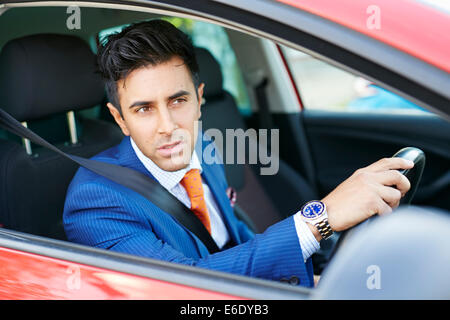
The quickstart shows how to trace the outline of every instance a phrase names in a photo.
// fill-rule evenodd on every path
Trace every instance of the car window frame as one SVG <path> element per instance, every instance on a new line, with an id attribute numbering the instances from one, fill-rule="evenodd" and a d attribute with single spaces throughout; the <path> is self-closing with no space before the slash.
<path id="1" fill-rule="evenodd" d="M 140 0 L 118 1 L 106 0 L 96 1 L 84 0 L 76 3 L 87 6 L 102 6 L 106 8 L 118 8 L 178 16 L 206 21 L 253 35 L 262 37 L 301 51 L 351 73 L 362 77 L 408 100 L 449 120 L 449 106 L 450 93 L 447 89 L 450 85 L 448 73 L 417 58 L 358 32 L 300 9 L 272 1 L 258 0 L 254 3 L 236 0 L 221 0 L 211 1 L 201 0 L 189 3 L 189 8 L 183 0 L 146 1 Z M 64 6 L 77 5 L 71 2 L 53 0 L 45 1 L 40 0 L 23 3 L 12 0 L 4 0 L 2 13 L 10 7 L 23 7 L 43 3 L 47 6 Z M 425 80 L 423 74 L 427 75 Z"/>

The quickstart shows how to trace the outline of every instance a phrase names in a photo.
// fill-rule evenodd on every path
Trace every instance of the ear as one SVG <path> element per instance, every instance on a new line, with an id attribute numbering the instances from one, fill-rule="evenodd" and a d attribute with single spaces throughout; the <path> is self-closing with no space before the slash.
<path id="1" fill-rule="evenodd" d="M 107 105 L 108 108 L 111 114 L 122 131 L 124 135 L 128 136 L 131 134 L 130 133 L 126 125 L 125 121 L 117 108 L 112 104 L 108 102 Z"/>
<path id="2" fill-rule="evenodd" d="M 198 100 L 198 104 L 199 108 L 198 111 L 199 113 L 198 118 L 202 117 L 201 116 L 201 108 L 203 104 L 203 96 L 205 83 L 201 83 L 198 87 L 197 92 Z"/>

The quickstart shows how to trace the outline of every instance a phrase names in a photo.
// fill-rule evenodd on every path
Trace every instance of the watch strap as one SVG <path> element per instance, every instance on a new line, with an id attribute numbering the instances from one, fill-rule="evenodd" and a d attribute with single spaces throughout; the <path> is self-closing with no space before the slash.
<path id="1" fill-rule="evenodd" d="M 328 219 L 323 219 L 323 220 L 315 224 L 315 226 L 318 230 L 321 235 L 323 240 L 330 238 L 333 233 L 333 231 L 330 226 L 328 222 Z"/>

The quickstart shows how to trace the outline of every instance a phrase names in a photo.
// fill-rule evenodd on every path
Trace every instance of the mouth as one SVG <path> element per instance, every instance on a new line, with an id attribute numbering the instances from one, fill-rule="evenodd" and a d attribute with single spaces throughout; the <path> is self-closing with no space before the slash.
<path id="1" fill-rule="evenodd" d="M 157 152 L 162 156 L 165 157 L 169 157 L 176 154 L 181 152 L 183 149 L 183 145 L 184 145 L 183 141 L 179 140 L 180 141 L 173 142 L 166 144 L 163 145 L 157 148 Z"/>

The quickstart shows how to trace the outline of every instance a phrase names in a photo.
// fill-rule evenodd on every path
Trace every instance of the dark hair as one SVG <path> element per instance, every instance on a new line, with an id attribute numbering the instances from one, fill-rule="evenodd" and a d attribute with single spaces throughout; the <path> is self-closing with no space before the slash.
<path id="1" fill-rule="evenodd" d="M 196 90 L 199 84 L 198 67 L 191 39 L 183 32 L 168 22 L 163 20 L 151 20 L 133 24 L 125 28 L 119 33 L 112 34 L 105 38 L 100 44 L 98 48 L 98 68 L 105 81 L 107 94 L 109 101 L 121 111 L 118 95 L 117 81 L 126 78 L 129 73 L 141 67 L 150 65 L 154 66 L 168 61 L 176 55 L 181 58 L 190 71 Z"/>

